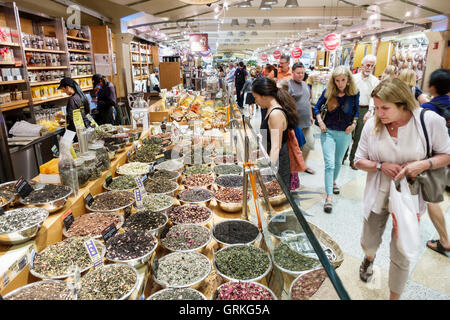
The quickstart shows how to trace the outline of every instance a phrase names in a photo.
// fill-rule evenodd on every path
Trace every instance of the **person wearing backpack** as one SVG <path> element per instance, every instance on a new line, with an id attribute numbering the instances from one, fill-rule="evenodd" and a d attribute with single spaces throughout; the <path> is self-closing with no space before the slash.
<path id="1" fill-rule="evenodd" d="M 245 66 L 243 62 L 241 62 L 243 61 L 239 62 L 239 65 L 235 72 L 234 79 L 235 79 L 236 95 L 237 103 L 240 108 L 243 108 L 243 95 L 241 94 L 247 77 L 247 71 L 245 70 Z"/>
<path id="2" fill-rule="evenodd" d="M 449 125 L 450 113 L 450 98 L 448 94 L 450 93 L 450 70 L 446 69 L 437 69 L 430 74 L 429 85 L 429 93 L 434 97 L 430 102 L 422 104 L 420 107 L 434 111 L 444 118 L 445 118 L 448 132 L 450 137 L 450 129 Z M 427 247 L 435 251 L 448 257 L 450 256 L 450 242 L 448 236 L 444 215 L 438 203 L 428 203 L 427 205 L 430 218 L 433 224 L 438 232 L 439 236 L 439 240 L 431 240 L 427 241 Z"/>

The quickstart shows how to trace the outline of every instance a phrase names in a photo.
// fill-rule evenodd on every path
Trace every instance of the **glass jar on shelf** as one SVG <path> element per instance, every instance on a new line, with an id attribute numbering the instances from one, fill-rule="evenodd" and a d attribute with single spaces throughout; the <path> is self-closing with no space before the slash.
<path id="1" fill-rule="evenodd" d="M 101 172 L 99 168 L 97 168 L 97 161 L 95 152 L 88 152 L 82 156 L 81 157 L 84 161 L 84 165 L 86 169 L 89 173 L 89 181 L 93 181 L 97 179 L 101 176 Z"/>
<path id="2" fill-rule="evenodd" d="M 85 164 L 85 159 L 81 157 L 79 157 L 75 160 L 75 164 L 78 177 L 78 182 L 79 188 L 82 188 L 86 186 L 90 179 L 91 174 L 88 167 Z"/>
<path id="3" fill-rule="evenodd" d="M 102 172 L 107 170 L 110 169 L 110 161 L 108 151 L 106 147 L 103 144 L 97 143 L 93 144 L 89 144 L 89 150 L 94 151 L 95 151 L 96 155 L 97 166 Z"/>

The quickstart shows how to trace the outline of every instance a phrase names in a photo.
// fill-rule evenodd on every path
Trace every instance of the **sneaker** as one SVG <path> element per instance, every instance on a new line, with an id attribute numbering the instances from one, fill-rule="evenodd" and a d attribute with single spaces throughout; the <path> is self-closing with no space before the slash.
<path id="1" fill-rule="evenodd" d="M 365 256 L 364 259 L 360 267 L 360 279 L 365 282 L 369 282 L 370 281 L 373 274 L 373 261 L 375 260 L 371 261 L 367 260 Z"/>

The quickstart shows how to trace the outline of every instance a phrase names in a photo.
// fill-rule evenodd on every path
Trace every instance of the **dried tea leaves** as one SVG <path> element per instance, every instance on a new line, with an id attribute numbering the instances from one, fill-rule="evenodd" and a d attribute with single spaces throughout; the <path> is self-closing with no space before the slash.
<path id="1" fill-rule="evenodd" d="M 7 300 L 73 300 L 73 295 L 71 290 L 67 286 L 66 282 L 60 281 L 41 281 L 34 283 L 30 286 L 22 288 L 15 293 L 7 297 Z"/>
<path id="2" fill-rule="evenodd" d="M 9 233 L 17 231 L 28 228 L 37 224 L 43 221 L 47 218 L 49 214 L 47 210 L 41 208 L 33 207 L 25 207 L 7 211 L 2 215 L 0 217 L 0 233 Z"/>
<path id="3" fill-rule="evenodd" d="M 154 294 L 149 300 L 203 300 L 205 299 L 203 295 L 198 291 L 194 289 L 190 288 L 171 288 L 163 290 L 162 290 Z"/>
<path id="4" fill-rule="evenodd" d="M 166 216 L 161 212 L 153 212 L 146 210 L 145 211 L 141 211 L 134 214 L 127 218 L 124 224 L 123 228 L 127 230 L 142 231 L 148 231 L 156 229 L 164 225 L 167 221 Z"/>
<path id="5" fill-rule="evenodd" d="M 168 249 L 174 251 L 183 251 L 197 249 L 204 246 L 209 242 L 211 237 L 209 229 L 201 226 L 195 225 L 179 224 L 181 225 L 176 225 L 170 228 L 165 237 L 161 237 L 161 243 Z"/>
<path id="6" fill-rule="evenodd" d="M 249 243 L 253 241 L 258 237 L 259 233 L 259 228 L 245 220 L 232 220 L 226 221 L 221 222 L 214 226 L 213 233 L 214 237 L 219 241 L 224 243 L 229 244 Z"/>
<path id="7" fill-rule="evenodd" d="M 169 214 L 169 218 L 173 223 L 178 224 L 191 224 L 202 223 L 210 219 L 212 212 L 207 208 L 202 206 L 196 205 L 183 205 L 172 208 Z"/>
<path id="8" fill-rule="evenodd" d="M 121 234 L 118 233 L 106 242 L 106 258 L 113 260 L 121 260 L 121 261 L 134 259 L 139 258 L 149 253 L 154 250 L 157 244 L 157 239 L 153 236 L 142 231 L 136 231 L 130 230 L 126 232 Z"/>
<path id="9" fill-rule="evenodd" d="M 163 194 L 148 194 L 144 196 L 143 197 L 143 204 L 146 210 L 155 211 L 153 212 L 161 211 L 167 209 L 172 206 L 174 202 L 174 198 L 170 196 Z"/>
<path id="10" fill-rule="evenodd" d="M 274 262 L 281 267 L 288 270 L 296 272 L 300 271 L 304 271 L 312 269 L 320 265 L 319 260 L 306 256 L 290 248 L 288 244 L 282 241 L 274 250 Z"/>
<path id="11" fill-rule="evenodd" d="M 110 212 L 98 212 L 94 214 L 85 214 L 75 219 L 71 226 L 66 232 L 69 237 L 78 236 L 87 236 L 96 237 L 101 236 L 103 230 L 107 227 L 113 223 L 118 227 L 121 222 L 120 217 L 116 213 Z"/>
<path id="12" fill-rule="evenodd" d="M 133 204 L 135 200 L 134 192 L 124 191 L 109 191 L 95 196 L 94 200 L 90 206 L 89 210 L 90 209 L 98 211 L 106 211 L 117 210 L 121 208 L 129 206 Z"/>
<path id="13" fill-rule="evenodd" d="M 202 188 L 191 188 L 193 189 L 188 189 L 183 191 L 179 193 L 179 197 L 182 201 L 191 202 L 201 202 L 210 200 L 212 197 L 212 192 L 206 189 Z"/>

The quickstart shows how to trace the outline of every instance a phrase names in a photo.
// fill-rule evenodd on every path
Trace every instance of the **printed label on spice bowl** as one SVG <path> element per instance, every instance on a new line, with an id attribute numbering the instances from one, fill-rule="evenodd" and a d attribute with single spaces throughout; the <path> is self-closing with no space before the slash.
<path id="1" fill-rule="evenodd" d="M 69 230 L 70 226 L 72 225 L 74 221 L 74 217 L 72 213 L 72 209 L 69 209 L 62 217 L 64 224 L 66 228 L 66 230 Z"/>
<path id="2" fill-rule="evenodd" d="M 20 195 L 21 198 L 25 198 L 34 190 L 33 188 L 23 176 L 16 182 L 15 187 L 16 192 Z"/>
<path id="3" fill-rule="evenodd" d="M 109 186 L 113 180 L 111 173 L 110 175 L 109 173 L 106 177 L 105 182 L 106 186 Z"/>
<path id="4" fill-rule="evenodd" d="M 156 159 L 156 164 L 157 164 L 161 163 L 165 161 L 164 154 L 162 154 L 161 157 Z"/>
<path id="5" fill-rule="evenodd" d="M 90 258 L 92 262 L 94 267 L 98 267 L 98 266 L 103 264 L 102 258 L 99 252 L 96 247 L 93 239 L 91 239 L 89 240 L 84 242 L 85 247 L 88 252 Z"/>
<path id="6" fill-rule="evenodd" d="M 140 177 L 138 176 L 134 178 L 136 179 L 135 180 L 137 184 L 138 188 L 140 191 L 141 195 L 144 195 L 148 192 L 145 190 L 144 183 L 144 179 Z M 145 179 L 146 181 L 147 179 L 147 178 Z"/>
<path id="7" fill-rule="evenodd" d="M 142 140 L 143 144 L 146 144 L 147 140 L 147 138 L 143 138 Z"/>
<path id="8" fill-rule="evenodd" d="M 144 208 L 144 207 L 142 199 L 141 191 L 140 189 L 136 189 L 134 190 L 135 194 L 136 204 L 136 209 L 140 210 Z"/>
<path id="9" fill-rule="evenodd" d="M 88 206 L 90 206 L 94 200 L 92 195 L 90 193 L 86 196 L 85 200 L 85 204 Z"/>
<path id="10" fill-rule="evenodd" d="M 105 228 L 102 232 L 102 237 L 105 242 L 112 237 L 118 232 L 118 230 L 113 222 L 112 224 Z"/>

